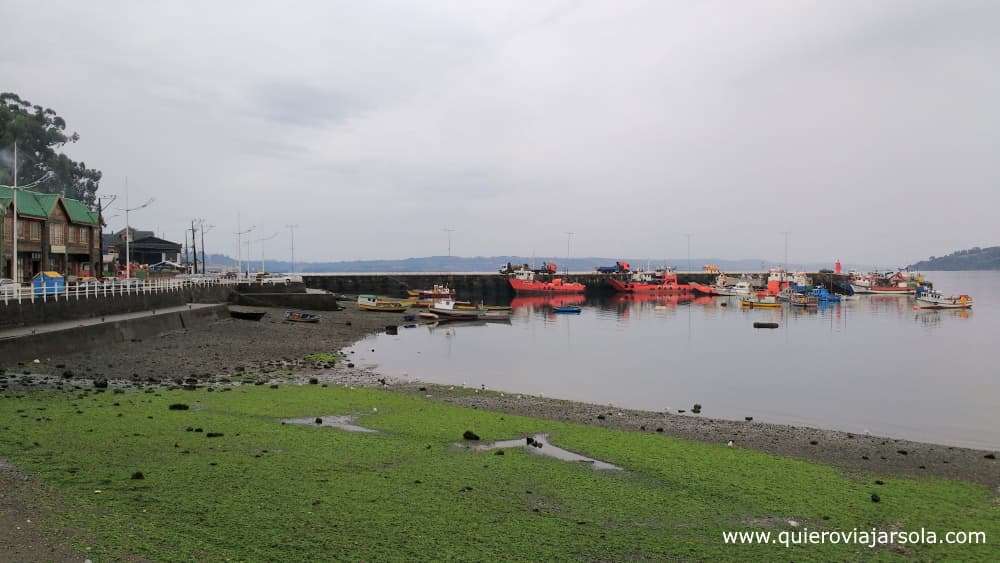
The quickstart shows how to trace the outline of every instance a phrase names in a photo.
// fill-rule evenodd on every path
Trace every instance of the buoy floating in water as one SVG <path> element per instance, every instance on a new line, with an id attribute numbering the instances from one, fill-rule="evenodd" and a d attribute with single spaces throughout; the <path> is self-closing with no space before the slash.
<path id="1" fill-rule="evenodd" d="M 779 328 L 779 324 L 775 322 L 754 322 L 753 325 L 754 328 L 763 328 L 774 329 Z"/>

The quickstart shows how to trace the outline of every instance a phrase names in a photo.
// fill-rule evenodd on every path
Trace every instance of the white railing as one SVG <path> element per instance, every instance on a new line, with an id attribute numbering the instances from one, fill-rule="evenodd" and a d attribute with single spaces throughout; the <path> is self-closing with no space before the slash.
<path id="1" fill-rule="evenodd" d="M 288 281 L 283 279 L 221 278 L 189 279 L 178 280 L 170 279 L 146 281 L 136 278 L 127 280 L 120 279 L 67 284 L 32 286 L 18 286 L 8 285 L 0 286 L 0 301 L 5 305 L 13 303 L 42 303 L 75 300 L 108 298 L 120 296 L 174 292 L 196 287 L 252 285 L 288 285 Z"/>

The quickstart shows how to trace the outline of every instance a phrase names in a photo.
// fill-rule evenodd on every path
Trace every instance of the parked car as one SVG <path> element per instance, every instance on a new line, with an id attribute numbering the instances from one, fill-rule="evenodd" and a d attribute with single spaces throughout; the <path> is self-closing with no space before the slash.
<path id="1" fill-rule="evenodd" d="M 18 285 L 11 279 L 4 278 L 0 278 L 0 295 L 13 295 L 16 293 Z"/>
<path id="2" fill-rule="evenodd" d="M 144 284 L 144 280 L 137 278 L 122 278 L 115 280 L 114 284 L 121 287 L 130 288 L 135 288 L 140 287 Z"/>

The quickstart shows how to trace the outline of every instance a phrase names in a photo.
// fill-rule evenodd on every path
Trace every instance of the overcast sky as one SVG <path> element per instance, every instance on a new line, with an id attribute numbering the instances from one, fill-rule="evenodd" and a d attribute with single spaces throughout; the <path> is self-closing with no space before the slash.
<path id="1" fill-rule="evenodd" d="M 457 255 L 565 254 L 567 231 L 571 231 L 574 255 L 682 257 L 689 232 L 694 256 L 782 259 L 784 231 L 791 231 L 791 260 L 896 264 L 975 245 L 999 244 L 1000 164 L 1000 1 L 708 1 L 350 2 L 45 2 L 1 0 L 0 87 L 58 111 L 82 139 L 67 152 L 104 172 L 100 193 L 121 193 L 127 175 L 133 204 L 155 195 L 155 205 L 134 215 L 132 223 L 180 241 L 185 221 L 201 216 L 218 227 L 208 235 L 209 251 L 235 253 L 237 209 L 259 237 L 280 233 L 268 246 L 269 258 L 288 257 L 287 223 L 297 223 L 296 254 L 302 260 L 417 257 L 447 253 L 446 227 L 455 228 L 453 250 Z"/>

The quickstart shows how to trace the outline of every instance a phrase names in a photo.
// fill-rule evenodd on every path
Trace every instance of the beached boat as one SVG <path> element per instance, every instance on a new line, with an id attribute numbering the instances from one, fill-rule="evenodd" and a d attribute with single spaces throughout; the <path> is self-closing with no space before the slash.
<path id="1" fill-rule="evenodd" d="M 667 270 L 661 270 L 656 272 L 640 271 L 632 273 L 627 279 L 609 278 L 608 283 L 615 291 L 625 293 L 650 293 L 673 294 L 685 294 L 693 291 L 690 285 L 678 283 L 677 273 Z"/>
<path id="2" fill-rule="evenodd" d="M 508 277 L 508 281 L 513 290 L 519 294 L 577 293 L 582 293 L 586 290 L 584 284 L 573 282 L 568 282 L 559 277 L 552 276 L 548 279 L 541 279 L 539 275 L 551 275 L 555 273 L 555 264 L 548 264 L 544 274 L 538 274 L 534 271 L 527 269 L 514 270 Z"/>
<path id="3" fill-rule="evenodd" d="M 967 309 L 972 307 L 973 303 L 973 299 L 969 296 L 964 294 L 956 296 L 944 296 L 940 292 L 933 290 L 928 290 L 916 298 L 916 307 L 922 309 Z"/>
<path id="4" fill-rule="evenodd" d="M 367 311 L 380 312 L 391 312 L 402 313 L 415 304 L 416 300 L 400 300 L 390 299 L 369 295 L 359 295 L 357 301 L 359 309 Z"/>
<path id="5" fill-rule="evenodd" d="M 454 296 L 455 292 L 446 285 L 441 285 L 435 284 L 431 290 L 424 289 L 408 290 L 407 291 L 408 296 L 412 298 L 425 299 L 433 299 L 450 298 Z"/>
<path id="6" fill-rule="evenodd" d="M 320 316 L 315 314 L 298 311 L 285 311 L 284 317 L 286 321 L 306 323 L 318 323 L 320 319 Z"/>
<path id="7" fill-rule="evenodd" d="M 777 308 L 781 306 L 781 304 L 775 295 L 765 295 L 756 294 L 744 297 L 740 301 L 741 307 L 754 308 Z"/>

